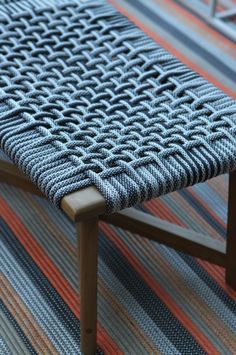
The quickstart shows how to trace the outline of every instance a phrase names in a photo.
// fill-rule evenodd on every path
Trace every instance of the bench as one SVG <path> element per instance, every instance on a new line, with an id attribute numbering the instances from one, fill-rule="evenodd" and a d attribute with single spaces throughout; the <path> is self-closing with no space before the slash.
<path id="1" fill-rule="evenodd" d="M 0 181 L 10 184 L 47 198 L 57 207 L 62 209 L 76 225 L 79 245 L 81 324 L 81 349 L 84 354 L 94 354 L 96 347 L 97 267 L 98 227 L 99 219 L 226 268 L 226 282 L 236 290 L 236 223 L 234 206 L 236 202 L 236 102 L 188 68 L 156 43 L 104 0 L 47 0 L 21 0 L 0 2 L 0 136 L 1 148 L 14 164 L 4 161 L 0 162 Z M 229 189 L 227 243 L 171 224 L 138 211 L 134 206 L 145 201 L 206 180 L 224 173 L 229 173 Z"/>

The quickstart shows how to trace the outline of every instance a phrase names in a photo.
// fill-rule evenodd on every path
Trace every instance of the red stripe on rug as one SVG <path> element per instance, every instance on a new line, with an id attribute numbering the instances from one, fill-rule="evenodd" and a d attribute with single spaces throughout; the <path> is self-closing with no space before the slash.
<path id="1" fill-rule="evenodd" d="M 198 262 L 203 268 L 212 278 L 225 292 L 228 296 L 232 298 L 236 301 L 236 292 L 226 284 L 224 276 L 225 274 L 225 269 L 219 266 L 202 260 L 198 258 L 197 259 Z M 172 212 L 165 204 L 161 199 L 154 199 L 155 204 L 153 206 L 153 202 L 147 201 L 145 204 L 145 206 L 149 212 L 172 223 L 174 223 L 183 227 L 187 228 L 187 226 L 174 214 Z M 188 191 L 198 200 L 198 203 L 202 204 L 209 214 L 214 218 L 224 227 L 226 227 L 224 223 L 205 203 L 191 190 Z"/>
<path id="2" fill-rule="evenodd" d="M 226 284 L 225 279 L 225 270 L 224 268 L 217 265 L 212 264 L 208 262 L 198 259 L 199 264 L 203 267 L 212 278 L 224 291 L 227 295 L 235 301 L 236 301 L 236 291 Z"/>
<path id="3" fill-rule="evenodd" d="M 191 61 L 185 56 L 181 53 L 169 43 L 159 36 L 135 17 L 133 14 L 131 14 L 122 7 L 116 3 L 116 0 L 109 0 L 109 1 L 113 6 L 117 8 L 117 10 L 127 17 L 134 23 L 142 30 L 159 44 L 164 47 L 164 48 L 170 52 L 185 64 L 190 67 L 201 75 L 207 80 L 212 83 L 223 91 L 228 95 L 235 99 L 236 99 L 236 92 L 233 91 L 215 79 L 215 78 Z"/>
<path id="4" fill-rule="evenodd" d="M 174 223 L 180 226 L 183 226 L 182 222 L 177 218 L 167 206 L 160 198 L 156 198 L 156 199 L 148 201 L 145 202 L 144 205 L 151 213 L 157 216 L 166 220 L 166 221 Z"/>
<path id="5" fill-rule="evenodd" d="M 163 302 L 171 312 L 180 322 L 188 331 L 192 336 L 198 342 L 202 348 L 210 354 L 215 354 L 216 355 L 220 353 L 217 350 L 207 337 L 201 332 L 200 332 L 198 328 L 179 307 L 172 299 L 170 295 L 160 286 L 156 279 L 153 278 L 145 269 L 139 260 L 132 253 L 126 245 L 113 231 L 107 224 L 101 223 L 100 227 L 107 236 L 114 244 L 125 257 L 135 270 L 142 278 L 145 282 Z"/>
<path id="6" fill-rule="evenodd" d="M 14 211 L 10 207 L 4 199 L 0 197 L 0 213 L 3 219 L 27 252 L 55 289 L 78 319 L 80 315 L 79 304 L 79 295 L 71 286 L 44 251 L 41 247 L 33 238 L 28 230 Z M 114 342 L 113 340 L 103 327 L 98 323 L 97 342 L 99 347 L 108 354 L 123 354 L 123 353 Z"/>

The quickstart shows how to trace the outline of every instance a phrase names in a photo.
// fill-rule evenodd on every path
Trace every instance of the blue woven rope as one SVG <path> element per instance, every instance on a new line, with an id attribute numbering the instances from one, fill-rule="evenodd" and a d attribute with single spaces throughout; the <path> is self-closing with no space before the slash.
<path id="1" fill-rule="evenodd" d="M 29 1 L 0 2 L 0 140 L 2 149 L 38 186 L 56 205 L 60 205 L 61 198 L 70 192 L 95 184 L 107 200 L 107 212 L 110 213 L 160 195 L 191 185 L 236 168 L 236 103 L 231 99 L 181 63 L 144 34 L 110 5 L 103 1 L 49 1 Z"/>

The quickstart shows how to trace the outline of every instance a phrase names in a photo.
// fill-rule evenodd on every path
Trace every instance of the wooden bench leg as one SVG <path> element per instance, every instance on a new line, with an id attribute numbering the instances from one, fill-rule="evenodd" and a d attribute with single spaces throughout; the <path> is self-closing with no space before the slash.
<path id="1" fill-rule="evenodd" d="M 97 264 L 98 242 L 98 218 L 92 218 L 78 223 L 77 224 L 77 232 L 79 243 L 80 274 L 80 308 L 81 350 L 84 355 L 91 355 L 95 353 L 96 349 L 96 334 L 97 312 Z"/>
<path id="2" fill-rule="evenodd" d="M 236 290 L 236 171 L 229 174 L 228 203 L 228 212 L 227 233 L 227 237 L 226 258 L 226 281 L 229 286 Z"/>

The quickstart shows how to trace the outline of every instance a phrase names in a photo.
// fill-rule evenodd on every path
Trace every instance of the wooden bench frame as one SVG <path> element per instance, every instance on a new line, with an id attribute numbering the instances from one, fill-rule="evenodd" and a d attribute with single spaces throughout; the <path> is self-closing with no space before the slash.
<path id="1" fill-rule="evenodd" d="M 81 309 L 80 313 L 81 331 L 81 350 L 86 355 L 94 354 L 96 349 L 97 296 L 97 263 L 98 241 L 98 222 L 101 220 L 166 245 L 194 256 L 208 261 L 226 268 L 226 281 L 229 286 L 236 290 L 236 218 L 235 214 L 236 198 L 236 172 L 231 172 L 229 177 L 228 219 L 227 228 L 227 243 L 175 225 L 134 209 L 130 208 L 120 212 L 108 216 L 104 215 L 105 209 L 105 200 L 95 187 L 91 187 L 69 194 L 62 199 L 61 206 L 62 209 L 76 225 L 79 244 L 80 286 L 80 301 Z M 0 182 L 4 182 L 23 189 L 32 193 L 45 197 L 29 180 L 17 167 L 10 163 L 4 161 L 0 161 Z"/>

